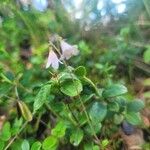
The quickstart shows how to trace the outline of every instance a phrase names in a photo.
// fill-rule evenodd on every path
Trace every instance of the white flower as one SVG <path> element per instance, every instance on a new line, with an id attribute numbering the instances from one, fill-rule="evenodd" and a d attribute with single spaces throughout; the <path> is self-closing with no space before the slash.
<path id="1" fill-rule="evenodd" d="M 61 60 L 62 59 L 66 59 L 67 60 L 71 58 L 73 56 L 79 55 L 78 54 L 79 52 L 76 46 L 73 46 L 62 40 L 60 44 L 62 52 Z"/>
<path id="2" fill-rule="evenodd" d="M 57 70 L 59 67 L 59 63 L 62 63 L 58 58 L 56 54 L 55 54 L 53 50 L 50 50 L 49 53 L 48 60 L 47 61 L 46 68 L 50 67 L 50 66 L 55 69 Z"/>

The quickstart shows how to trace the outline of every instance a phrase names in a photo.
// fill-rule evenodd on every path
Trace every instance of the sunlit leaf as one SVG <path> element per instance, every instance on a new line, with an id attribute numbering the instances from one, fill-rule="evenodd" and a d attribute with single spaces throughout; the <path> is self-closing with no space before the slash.
<path id="1" fill-rule="evenodd" d="M 78 146 L 82 140 L 84 135 L 82 130 L 78 128 L 78 129 L 72 131 L 70 138 L 70 141 L 74 146 Z"/>
<path id="2" fill-rule="evenodd" d="M 31 147 L 31 150 L 40 150 L 42 145 L 39 141 L 35 142 L 34 142 Z"/>
<path id="3" fill-rule="evenodd" d="M 60 138 L 64 136 L 65 134 L 65 130 L 66 132 L 67 127 L 64 121 L 60 121 L 62 122 L 57 122 L 59 123 L 55 126 L 56 127 L 52 129 L 52 135 L 53 135 Z"/>
<path id="4" fill-rule="evenodd" d="M 53 150 L 57 148 L 58 143 L 58 139 L 57 138 L 53 136 L 48 136 L 50 137 L 47 137 L 44 141 L 42 145 L 42 148 L 45 150 Z"/>
<path id="5" fill-rule="evenodd" d="M 8 141 L 10 138 L 11 137 L 10 124 L 9 122 L 6 122 L 3 127 L 0 133 L 0 139 L 4 141 Z"/>
<path id="6" fill-rule="evenodd" d="M 21 148 L 21 150 L 30 150 L 30 146 L 28 141 L 26 140 L 25 139 L 22 143 Z"/>

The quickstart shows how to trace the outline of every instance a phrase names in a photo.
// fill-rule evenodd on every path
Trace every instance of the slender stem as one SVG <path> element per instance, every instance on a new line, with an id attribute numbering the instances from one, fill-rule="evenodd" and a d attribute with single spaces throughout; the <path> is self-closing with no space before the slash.
<path id="1" fill-rule="evenodd" d="M 74 114 L 71 110 L 69 103 L 68 105 L 67 105 L 69 110 L 72 115 L 73 119 L 74 117 L 75 123 L 78 127 L 79 126 L 79 122 L 75 115 Z"/>

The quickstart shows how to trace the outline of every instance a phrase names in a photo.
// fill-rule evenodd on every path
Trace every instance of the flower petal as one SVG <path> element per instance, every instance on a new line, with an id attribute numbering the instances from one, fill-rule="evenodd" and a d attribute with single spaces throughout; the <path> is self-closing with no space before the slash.
<path id="1" fill-rule="evenodd" d="M 58 69 L 59 67 L 59 65 L 60 61 L 57 56 L 54 52 L 53 50 L 50 50 L 47 62 L 46 67 L 47 68 L 51 66 L 53 67 L 51 68 Z"/>
<path id="2" fill-rule="evenodd" d="M 79 52 L 76 46 L 73 46 L 62 40 L 60 46 L 61 46 L 62 54 L 61 59 L 67 59 L 67 60 L 71 58 L 73 56 L 78 54 Z"/>

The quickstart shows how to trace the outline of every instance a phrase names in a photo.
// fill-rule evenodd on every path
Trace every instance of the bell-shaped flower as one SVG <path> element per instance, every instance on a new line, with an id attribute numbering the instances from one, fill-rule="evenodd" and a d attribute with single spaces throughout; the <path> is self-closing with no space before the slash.
<path id="1" fill-rule="evenodd" d="M 56 70 L 59 68 L 59 63 L 62 63 L 58 58 L 54 51 L 52 50 L 50 50 L 49 53 L 48 60 L 47 61 L 46 68 L 50 67 L 50 66 Z"/>
<path id="2" fill-rule="evenodd" d="M 67 60 L 71 58 L 73 56 L 74 56 L 78 55 L 79 51 L 77 48 L 77 46 L 73 45 L 75 46 L 73 46 L 69 44 L 63 40 L 62 40 L 60 44 L 61 50 L 62 50 L 62 54 L 61 59 L 66 59 Z"/>

